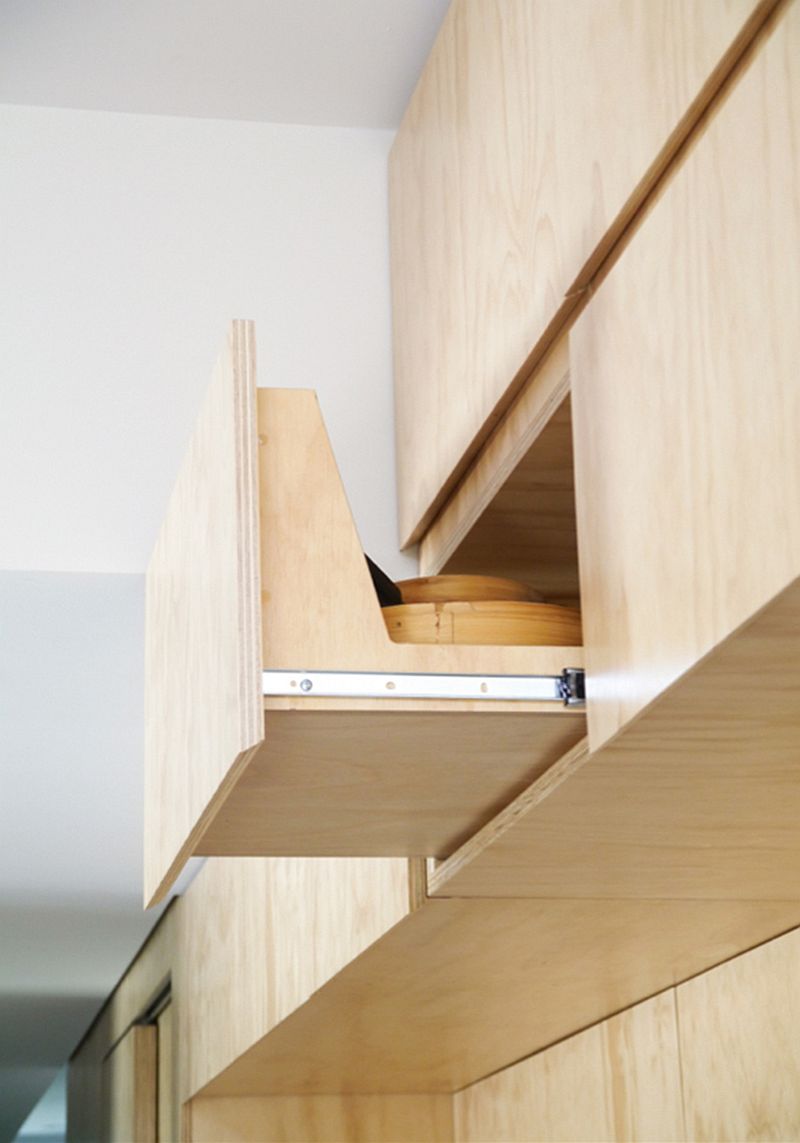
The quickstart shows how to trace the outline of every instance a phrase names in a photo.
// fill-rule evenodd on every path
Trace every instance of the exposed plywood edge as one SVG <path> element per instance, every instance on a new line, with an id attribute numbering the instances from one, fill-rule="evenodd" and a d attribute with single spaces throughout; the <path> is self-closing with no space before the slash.
<path id="1" fill-rule="evenodd" d="M 567 292 L 567 296 L 587 302 L 590 291 L 596 288 L 615 263 L 661 193 L 667 188 L 671 174 L 702 136 L 703 129 L 722 104 L 732 88 L 755 57 L 764 38 L 772 32 L 783 11 L 794 0 L 760 0 L 747 20 L 678 123 L 639 185 L 624 206 Z M 579 316 L 582 306 L 571 315 L 573 321 Z"/>
<path id="2" fill-rule="evenodd" d="M 470 866 L 472 862 L 495 843 L 564 782 L 570 778 L 585 765 L 589 758 L 588 741 L 585 737 L 529 787 L 447 859 L 435 865 L 428 878 L 428 893 L 432 896 L 445 897 L 455 895 L 447 891 L 448 882 L 460 871 Z"/>
<path id="3" fill-rule="evenodd" d="M 545 429 L 551 417 L 569 393 L 569 368 L 568 339 L 562 336 L 487 440 L 485 446 L 426 533 L 420 544 L 420 575 L 433 575 L 440 571 Z"/>
<path id="4" fill-rule="evenodd" d="M 405 537 L 400 538 L 401 548 L 405 548 L 421 541 L 458 487 L 469 476 L 469 471 L 479 453 L 500 424 L 511 406 L 533 377 L 550 352 L 578 315 L 586 300 L 582 293 L 564 298 L 554 316 L 542 334 L 477 433 L 470 442 L 458 463 L 412 531 Z"/>
<path id="5" fill-rule="evenodd" d="M 145 756 L 145 900 L 151 903 L 163 896 L 191 830 L 234 759 L 254 746 L 261 738 L 259 525 L 257 509 L 257 441 L 255 411 L 255 348 L 252 322 L 234 321 L 202 406 L 148 569 L 146 583 Z"/>

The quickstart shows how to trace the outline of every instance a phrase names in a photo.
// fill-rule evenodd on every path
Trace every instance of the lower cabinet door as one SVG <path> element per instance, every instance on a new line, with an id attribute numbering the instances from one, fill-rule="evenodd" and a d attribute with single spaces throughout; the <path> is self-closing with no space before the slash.
<path id="1" fill-rule="evenodd" d="M 796 577 L 800 569 L 800 275 L 800 144 L 796 127 L 800 113 L 800 4 L 789 5 L 707 125 L 573 328 L 570 345 L 575 443 L 576 489 L 590 745 L 596 749 Z"/>

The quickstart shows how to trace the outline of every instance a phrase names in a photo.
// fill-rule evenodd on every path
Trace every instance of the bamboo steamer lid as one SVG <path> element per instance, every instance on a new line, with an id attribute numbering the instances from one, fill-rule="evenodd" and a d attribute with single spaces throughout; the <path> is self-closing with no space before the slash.
<path id="1" fill-rule="evenodd" d="M 580 612 L 559 605 L 519 601 L 487 601 L 483 600 L 404 604 L 383 608 L 382 612 L 390 638 L 397 643 L 434 644 L 572 646 L 582 645 Z"/>
<path id="2" fill-rule="evenodd" d="M 399 581 L 397 585 L 401 593 L 404 604 L 469 601 L 541 601 L 541 595 L 526 584 L 512 579 L 481 575 L 463 575 L 447 574 L 443 575 L 421 577 Z"/>

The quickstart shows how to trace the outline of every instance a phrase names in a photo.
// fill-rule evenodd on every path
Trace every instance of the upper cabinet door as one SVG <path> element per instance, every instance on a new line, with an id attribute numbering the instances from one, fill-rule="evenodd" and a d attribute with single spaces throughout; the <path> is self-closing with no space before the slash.
<path id="1" fill-rule="evenodd" d="M 484 0 L 454 0 L 395 141 L 389 165 L 400 522 L 403 543 L 420 537 L 462 471 L 578 302 L 578 295 L 698 117 L 774 0 Z"/>
<path id="2" fill-rule="evenodd" d="M 579 548 L 591 747 L 596 748 L 800 573 L 800 69 L 800 3 L 789 6 L 688 154 L 665 191 L 575 325 L 570 338 Z"/>

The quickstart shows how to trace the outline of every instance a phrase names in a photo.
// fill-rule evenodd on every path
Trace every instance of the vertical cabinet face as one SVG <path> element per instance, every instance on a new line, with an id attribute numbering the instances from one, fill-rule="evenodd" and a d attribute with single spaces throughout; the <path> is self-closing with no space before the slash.
<path id="1" fill-rule="evenodd" d="M 789 7 L 692 148 L 651 212 L 576 324 L 570 338 L 581 585 L 588 683 L 590 744 L 595 749 L 800 573 L 800 274 L 800 72 L 800 4 Z"/>
<path id="2" fill-rule="evenodd" d="M 399 131 L 389 160 L 398 464 L 402 541 L 420 536 L 475 451 L 579 299 L 576 293 L 587 281 L 697 117 L 728 66 L 766 6 L 752 0 L 454 0 Z"/>
<path id="3" fill-rule="evenodd" d="M 156 1025 L 134 1025 L 111 1052 L 104 1065 L 104 1083 L 107 1120 L 105 1136 L 109 1143 L 156 1143 L 158 1136 L 157 1104 L 158 1100 L 158 1039 Z"/>

